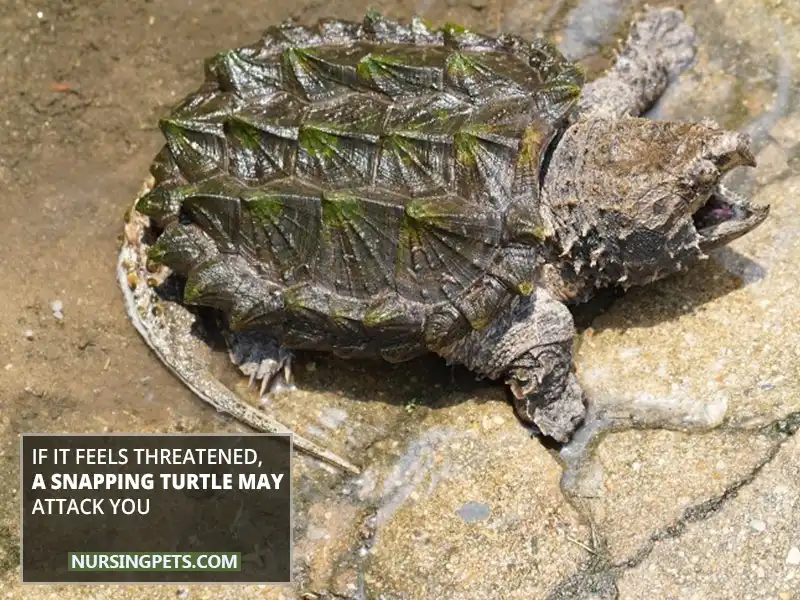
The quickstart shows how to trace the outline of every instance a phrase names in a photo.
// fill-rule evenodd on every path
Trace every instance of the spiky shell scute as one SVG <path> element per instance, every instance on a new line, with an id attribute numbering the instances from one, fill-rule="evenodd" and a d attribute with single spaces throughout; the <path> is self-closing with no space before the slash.
<path id="1" fill-rule="evenodd" d="M 525 247 L 539 223 L 537 206 L 539 171 L 545 150 L 577 98 L 583 81 L 580 71 L 544 42 L 527 43 L 516 36 L 487 37 L 451 24 L 437 30 L 418 18 L 404 25 L 370 12 L 361 23 L 327 20 L 309 28 L 290 23 L 269 29 L 258 43 L 218 54 L 206 62 L 206 82 L 160 122 L 167 143 L 150 168 L 158 184 L 136 206 L 163 231 L 150 256 L 187 277 L 186 302 L 216 307 L 227 313 L 234 327 L 268 326 L 289 347 L 330 349 L 346 355 L 377 352 L 399 361 L 424 351 L 423 324 L 429 319 L 428 335 L 450 322 L 447 339 L 466 328 L 482 328 L 512 295 L 531 290 L 536 252 Z"/>

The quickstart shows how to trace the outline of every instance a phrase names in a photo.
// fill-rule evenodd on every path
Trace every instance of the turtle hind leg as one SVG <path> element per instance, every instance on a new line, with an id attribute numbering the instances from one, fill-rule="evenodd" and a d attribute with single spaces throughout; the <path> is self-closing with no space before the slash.
<path id="1" fill-rule="evenodd" d="M 263 405 L 270 394 L 288 389 L 294 389 L 292 369 L 293 356 L 292 352 L 280 346 L 274 338 L 255 332 L 239 332 L 225 331 L 225 338 L 228 348 L 230 359 L 249 380 L 250 386 L 259 385 Z"/>
<path id="2" fill-rule="evenodd" d="M 117 262 L 117 279 L 123 295 L 125 309 L 132 323 L 145 342 L 169 370 L 202 400 L 258 432 L 292 434 L 293 445 L 298 450 L 352 474 L 359 474 L 359 468 L 330 451 L 296 434 L 262 410 L 250 405 L 229 389 L 213 375 L 204 357 L 209 348 L 194 332 L 197 317 L 181 303 L 159 296 L 151 284 L 166 281 L 167 273 L 152 274 L 147 267 L 148 242 L 146 235 L 150 220 L 136 211 L 135 204 L 127 216 L 122 247 Z M 139 198 L 152 187 L 152 182 L 147 182 Z"/>

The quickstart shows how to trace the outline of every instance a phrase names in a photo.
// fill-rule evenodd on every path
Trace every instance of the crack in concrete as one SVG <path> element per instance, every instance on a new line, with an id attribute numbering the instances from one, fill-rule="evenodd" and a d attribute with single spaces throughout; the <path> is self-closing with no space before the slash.
<path id="1" fill-rule="evenodd" d="M 762 430 L 769 434 L 776 435 L 780 438 L 778 444 L 781 445 L 794 435 L 800 430 L 800 411 L 790 413 L 784 417 L 765 426 Z"/>
<path id="2" fill-rule="evenodd" d="M 720 494 L 685 509 L 680 517 L 673 523 L 652 533 L 645 544 L 628 559 L 616 564 L 611 561 L 603 535 L 598 535 L 593 549 L 596 553 L 584 568 L 574 573 L 556 585 L 547 597 L 547 600 L 572 600 L 580 598 L 590 598 L 594 600 L 616 600 L 618 596 L 617 581 L 621 574 L 640 565 L 653 551 L 659 542 L 678 538 L 686 532 L 690 524 L 706 520 L 715 514 L 730 500 L 738 496 L 739 491 L 754 481 L 765 467 L 773 461 L 785 443 L 800 431 L 800 410 L 754 431 L 754 434 L 779 438 L 766 455 L 749 473 L 731 484 Z M 596 534 L 592 517 L 589 511 L 570 499 L 567 499 L 592 526 L 593 537 Z"/>
<path id="3" fill-rule="evenodd" d="M 752 435 L 759 435 L 777 439 L 764 458 L 747 474 L 732 483 L 720 494 L 688 507 L 675 522 L 652 533 L 645 544 L 630 557 L 619 563 L 613 563 L 604 537 L 598 533 L 589 509 L 583 502 L 565 493 L 565 498 L 589 524 L 591 529 L 591 539 L 587 542 L 593 554 L 580 569 L 558 583 L 547 596 L 547 600 L 573 600 L 581 598 L 596 600 L 616 600 L 619 596 L 617 581 L 624 572 L 641 564 L 652 552 L 659 542 L 680 537 L 687 531 L 690 524 L 704 521 L 715 514 L 730 500 L 736 497 L 739 491 L 754 481 L 760 473 L 777 455 L 785 442 L 792 438 L 800 429 L 800 410 L 752 431 Z M 302 598 L 325 600 L 363 600 L 366 592 L 363 588 L 354 595 L 341 595 L 326 589 L 305 592 Z M 724 426 L 716 429 L 733 430 Z"/>
<path id="4" fill-rule="evenodd" d="M 776 444 L 763 459 L 746 475 L 726 488 L 723 493 L 687 508 L 676 522 L 661 529 L 650 535 L 647 542 L 633 556 L 622 562 L 612 566 L 613 569 L 626 570 L 634 568 L 643 562 L 651 553 L 658 542 L 678 538 L 687 531 L 688 525 L 708 519 L 721 509 L 726 502 L 738 496 L 739 491 L 753 481 L 763 469 L 767 465 L 775 458 L 784 442 L 783 441 Z"/>

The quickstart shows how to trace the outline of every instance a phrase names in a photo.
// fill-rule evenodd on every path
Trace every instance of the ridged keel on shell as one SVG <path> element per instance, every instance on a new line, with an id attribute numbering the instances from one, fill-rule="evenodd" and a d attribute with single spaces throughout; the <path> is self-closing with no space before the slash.
<path id="1" fill-rule="evenodd" d="M 136 207 L 151 218 L 162 233 L 150 256 L 187 278 L 185 301 L 224 310 L 234 328 L 266 327 L 288 347 L 331 350 L 347 356 L 380 354 L 390 360 L 404 360 L 486 324 L 514 294 L 530 293 L 534 284 L 535 247 L 529 243 L 542 238 L 537 206 L 539 171 L 544 152 L 579 93 L 582 75 L 550 46 L 509 36 L 490 38 L 450 25 L 436 30 L 417 20 L 406 26 L 371 14 L 361 23 L 325 21 L 310 29 L 290 24 L 270 29 L 259 43 L 219 54 L 207 62 L 205 85 L 181 103 L 160 125 L 168 142 L 151 167 L 157 185 Z"/>

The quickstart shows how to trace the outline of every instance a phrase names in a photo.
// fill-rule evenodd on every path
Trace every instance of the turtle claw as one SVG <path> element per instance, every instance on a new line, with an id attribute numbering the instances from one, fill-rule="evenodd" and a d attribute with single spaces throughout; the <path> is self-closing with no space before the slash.
<path id="1" fill-rule="evenodd" d="M 265 336 L 247 332 L 228 332 L 224 335 L 228 346 L 230 359 L 239 369 L 243 374 L 249 377 L 248 387 L 252 388 L 259 382 L 259 395 L 263 397 L 268 393 L 274 393 L 285 390 L 291 385 L 292 377 L 291 366 L 293 355 L 288 351 L 281 348 L 275 340 Z"/>

